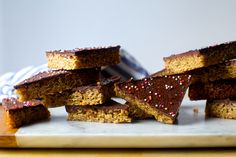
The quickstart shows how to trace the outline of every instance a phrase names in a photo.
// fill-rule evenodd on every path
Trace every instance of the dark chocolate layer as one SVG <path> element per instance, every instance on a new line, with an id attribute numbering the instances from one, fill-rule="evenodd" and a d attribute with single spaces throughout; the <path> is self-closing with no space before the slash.
<path id="1" fill-rule="evenodd" d="M 221 100 L 207 100 L 208 103 L 218 103 L 227 104 L 232 103 L 236 103 L 236 100 L 227 99 L 223 99 Z"/>
<path id="2" fill-rule="evenodd" d="M 78 48 L 71 50 L 60 50 L 48 51 L 47 50 L 46 55 L 54 54 L 69 55 L 76 55 L 74 56 L 87 55 L 93 53 L 98 53 L 109 52 L 107 53 L 112 52 L 119 52 L 120 48 L 119 44 L 118 46 L 111 47 L 113 46 L 107 47 L 100 47 L 84 48 Z"/>
<path id="3" fill-rule="evenodd" d="M 164 113 L 165 115 L 173 117 L 176 117 L 177 114 L 182 101 L 186 91 L 190 83 L 191 76 L 189 75 L 174 75 L 176 76 L 154 77 L 148 77 L 141 80 L 130 80 L 128 81 L 115 84 L 115 86 L 117 86 L 119 90 L 126 93 L 127 97 L 130 97 L 139 101 L 142 103 L 144 103 L 154 109 Z"/>
<path id="4" fill-rule="evenodd" d="M 205 78 L 206 81 L 208 79 L 208 81 L 215 81 L 215 80 L 211 80 L 217 74 L 215 74 L 217 69 L 221 69 L 221 71 L 222 75 L 226 75 L 231 69 L 227 69 L 231 66 L 236 66 L 236 59 L 231 59 L 233 60 L 228 60 L 224 62 L 219 64 L 213 65 L 206 67 L 196 69 L 185 72 L 183 73 L 186 74 L 192 75 L 193 79 L 196 79 L 196 77 L 209 77 L 209 78 Z M 163 69 L 151 75 L 151 77 L 153 76 L 157 77 L 161 77 L 167 75 L 178 75 L 173 72 L 167 70 L 167 69 Z M 200 80 L 205 80 L 203 78 Z M 183 74 L 182 72 L 181 74 Z M 219 79 L 215 79 L 217 80 Z M 207 74 L 209 75 L 206 75 Z M 214 73 L 214 76 L 213 75 Z"/>
<path id="5" fill-rule="evenodd" d="M 99 82 L 96 84 L 89 84 L 91 85 L 77 87 L 72 89 L 73 93 L 74 91 L 83 92 L 84 92 L 88 90 L 95 89 L 101 89 L 103 85 L 104 86 L 110 86 L 114 85 L 114 83 L 119 81 L 120 79 L 120 77 L 118 76 L 112 76 L 112 77 L 104 79 L 100 82 Z"/>
<path id="6" fill-rule="evenodd" d="M 13 110 L 20 109 L 26 107 L 30 107 L 35 106 L 42 105 L 42 102 L 38 100 L 34 100 L 22 102 L 19 101 L 15 98 L 6 98 L 2 100 L 2 104 L 5 110 Z"/>
<path id="7" fill-rule="evenodd" d="M 106 111 L 119 109 L 122 110 L 126 110 L 128 109 L 128 105 L 124 105 L 112 100 L 110 100 L 104 103 L 105 104 L 95 105 L 82 106 L 78 105 L 65 105 L 66 111 L 69 113 L 77 112 L 79 110 L 91 110 L 89 109 L 96 110 L 102 110 Z"/>
<path id="8" fill-rule="evenodd" d="M 192 50 L 182 53 L 178 54 L 174 54 L 168 57 L 164 57 L 164 60 L 168 59 L 181 57 L 191 55 L 189 56 L 194 55 L 192 56 L 196 55 L 209 53 L 215 51 L 223 51 L 225 49 L 229 48 L 229 46 L 232 46 L 236 48 L 236 41 L 229 41 L 231 42 L 227 42 L 220 44 L 211 46 L 200 49 Z"/>
<path id="9" fill-rule="evenodd" d="M 225 79 L 223 80 L 219 80 L 206 83 L 204 83 L 198 82 L 190 85 L 189 90 L 189 96 L 190 100 L 211 100 L 228 99 L 226 98 L 235 99 L 236 97 L 236 79 Z"/>

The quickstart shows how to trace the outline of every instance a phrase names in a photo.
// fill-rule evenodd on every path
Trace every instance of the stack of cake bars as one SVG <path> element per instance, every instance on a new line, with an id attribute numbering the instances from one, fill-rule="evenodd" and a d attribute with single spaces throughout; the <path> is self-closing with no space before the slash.
<path id="1" fill-rule="evenodd" d="M 160 76 L 180 74 L 184 73 L 192 75 L 192 80 L 191 84 L 189 88 L 189 94 L 190 100 L 207 100 L 206 105 L 205 112 L 207 117 L 214 117 L 223 118 L 236 119 L 236 59 L 236 41 L 225 43 L 213 46 L 176 55 L 172 55 L 169 57 L 164 58 L 165 64 L 165 69 L 153 75 Z"/>
<path id="2" fill-rule="evenodd" d="M 38 74 L 21 82 L 15 86 L 16 92 L 19 96 L 19 101 L 27 103 L 21 103 L 14 99 L 10 99 L 5 101 L 6 106 L 17 104 L 21 108 L 29 107 L 33 104 L 38 104 L 36 107 L 42 104 L 48 107 L 53 107 L 64 106 L 68 114 L 68 120 L 119 123 L 124 123 L 131 122 L 131 119 L 141 119 L 154 118 L 158 121 L 163 123 L 172 124 L 176 123 L 182 101 L 187 90 L 189 87 L 189 94 L 190 100 L 207 100 L 205 109 L 207 117 L 232 118 L 236 120 L 236 41 L 233 41 L 197 50 L 194 50 L 164 58 L 165 65 L 165 69 L 139 80 L 133 80 L 121 81 L 119 77 L 101 78 L 100 69 L 104 66 L 116 64 L 120 63 L 120 58 L 119 54 L 120 46 L 91 48 L 46 52 L 49 70 Z M 127 100 L 126 104 L 121 104 L 111 99 L 114 95 Z M 39 98 L 42 102 L 26 102 Z M 11 107 L 6 107 L 7 110 L 11 110 Z"/>
<path id="3" fill-rule="evenodd" d="M 116 46 L 114 47 L 103 47 L 66 50 L 63 51 L 59 50 L 46 52 L 48 63 L 48 67 L 50 70 L 35 75 L 14 86 L 21 102 L 37 99 L 41 100 L 46 107 L 54 107 L 65 106 L 68 116 L 68 120 L 88 121 L 107 122 L 119 123 L 126 122 L 131 122 L 128 111 L 128 105 L 122 105 L 110 98 L 114 96 L 114 83 L 119 81 L 119 77 L 101 78 L 100 71 L 102 66 L 117 64 L 121 61 L 119 56 L 120 46 Z"/>

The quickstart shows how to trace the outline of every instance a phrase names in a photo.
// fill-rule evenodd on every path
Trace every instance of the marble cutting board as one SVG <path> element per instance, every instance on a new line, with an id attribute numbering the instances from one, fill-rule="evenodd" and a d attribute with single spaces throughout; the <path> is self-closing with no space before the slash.
<path id="1" fill-rule="evenodd" d="M 209 119 L 205 119 L 204 111 L 205 101 L 201 101 L 191 102 L 185 99 L 181 107 L 177 125 L 170 125 L 162 124 L 153 120 L 139 121 L 129 124 L 106 124 L 91 122 L 70 122 L 65 120 L 67 115 L 63 107 L 51 109 L 51 120 L 47 122 L 39 123 L 19 128 L 18 130 L 9 130 L 5 125 L 3 117 L 0 118 L 0 147 L 42 148 L 42 147 L 47 148 L 163 148 L 186 147 L 215 147 L 236 146 L 236 120 L 229 120 L 213 118 Z M 199 112 L 195 114 L 192 110 L 197 107 Z M 2 108 L 0 108 L 0 113 L 2 116 Z"/>

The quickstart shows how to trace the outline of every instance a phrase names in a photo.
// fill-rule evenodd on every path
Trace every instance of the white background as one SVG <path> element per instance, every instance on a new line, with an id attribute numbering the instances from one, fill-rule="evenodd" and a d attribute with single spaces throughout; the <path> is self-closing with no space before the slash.
<path id="1" fill-rule="evenodd" d="M 16 71 L 28 65 L 38 65 L 46 63 L 45 54 L 45 50 L 64 49 L 72 49 L 76 47 L 103 46 L 115 45 L 119 44 L 138 59 L 145 68 L 152 72 L 162 69 L 163 65 L 162 57 L 192 49 L 201 48 L 205 46 L 232 40 L 236 40 L 236 1 L 232 0 L 168 0 L 83 0 L 0 0 L 0 74 L 9 71 Z"/>

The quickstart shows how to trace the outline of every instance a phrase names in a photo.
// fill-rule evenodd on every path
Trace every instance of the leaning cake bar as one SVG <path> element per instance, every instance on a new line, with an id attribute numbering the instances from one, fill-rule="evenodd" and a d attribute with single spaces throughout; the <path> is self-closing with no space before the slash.
<path id="1" fill-rule="evenodd" d="M 101 70 L 93 69 L 84 69 L 82 70 L 75 70 L 71 71 L 61 70 L 51 70 L 43 72 L 42 72 L 27 79 L 14 86 L 16 90 L 16 92 L 19 96 L 19 100 L 21 101 L 25 101 L 37 98 L 41 98 L 46 94 L 52 94 L 56 92 L 61 92 L 72 88 L 97 82 L 99 79 L 99 71 Z"/>
<path id="2" fill-rule="evenodd" d="M 19 102 L 17 99 L 13 98 L 6 98 L 2 100 L 2 104 L 4 109 L 6 112 L 6 121 L 10 127 L 17 128 L 21 126 L 29 124 L 35 122 L 44 120 L 48 120 L 50 118 L 50 114 L 47 108 L 43 105 L 41 101 L 37 100 L 33 100 L 24 102 Z"/>
<path id="3" fill-rule="evenodd" d="M 111 100 L 110 100 L 105 103 L 100 105 L 90 106 L 69 105 L 67 105 L 65 107 L 68 114 L 68 120 L 71 121 L 87 121 L 92 122 L 111 123 L 127 123 L 131 122 L 131 118 L 129 117 L 128 106 L 129 105 L 123 105 L 115 101 Z"/>
<path id="4" fill-rule="evenodd" d="M 51 107 L 55 107 L 67 105 L 95 105 L 102 104 L 109 100 L 111 97 L 115 95 L 114 90 L 114 83 L 120 80 L 120 77 L 116 76 L 115 76 L 108 78 L 104 79 L 100 82 L 94 83 L 96 84 L 91 84 L 84 86 L 76 87 L 69 90 L 64 91 L 61 93 L 58 92 L 53 94 L 47 94 L 42 97 L 42 100 L 46 106 Z"/>
<path id="5" fill-rule="evenodd" d="M 225 99 L 223 100 L 208 100 L 206 104 L 205 113 L 206 113 L 206 117 L 214 117 L 228 119 L 236 119 L 236 100 Z"/>
<path id="6" fill-rule="evenodd" d="M 176 76 L 154 77 L 149 77 L 139 80 L 131 80 L 115 84 L 115 91 L 117 96 L 122 98 L 133 104 L 134 104 L 148 114 L 153 115 L 157 121 L 164 123 L 171 124 L 175 123 L 178 114 L 179 108 L 181 104 L 186 91 L 190 83 L 191 77 L 190 75 L 180 75 Z"/>
<path id="7" fill-rule="evenodd" d="M 190 85 L 189 89 L 189 93 L 188 93 L 190 100 L 218 100 L 230 98 L 231 99 L 235 99 L 236 97 L 236 79 L 229 79 L 225 80 L 219 80 L 211 82 L 205 83 L 198 82 Z"/>
<path id="8" fill-rule="evenodd" d="M 231 59 L 236 58 L 236 41 L 232 41 L 232 42 L 223 43 L 218 45 L 212 46 L 197 50 L 194 50 L 179 54 L 168 56 L 170 57 L 164 57 L 165 67 L 166 69 L 174 74 L 182 73 L 195 69 L 199 68 L 208 67 L 208 66 L 218 64 Z"/>
<path id="9" fill-rule="evenodd" d="M 229 79 L 236 78 L 236 60 L 234 59 L 222 63 L 203 68 L 196 69 L 186 72 L 186 74 L 188 74 L 192 75 L 192 83 L 200 82 L 205 83 L 212 81 L 214 81 L 224 79 Z M 159 76 L 171 75 L 175 74 L 167 69 L 164 69 L 160 71 L 152 75 Z"/>
<path id="10" fill-rule="evenodd" d="M 63 50 L 65 51 L 60 50 L 50 51 L 46 52 L 46 56 L 48 61 L 48 68 L 57 69 L 73 70 L 75 69 L 94 68 L 103 66 L 112 65 L 120 63 L 120 58 L 119 54 L 120 46 L 115 46 L 113 47 L 104 47 L 84 48 L 79 48 L 71 50 Z"/>

